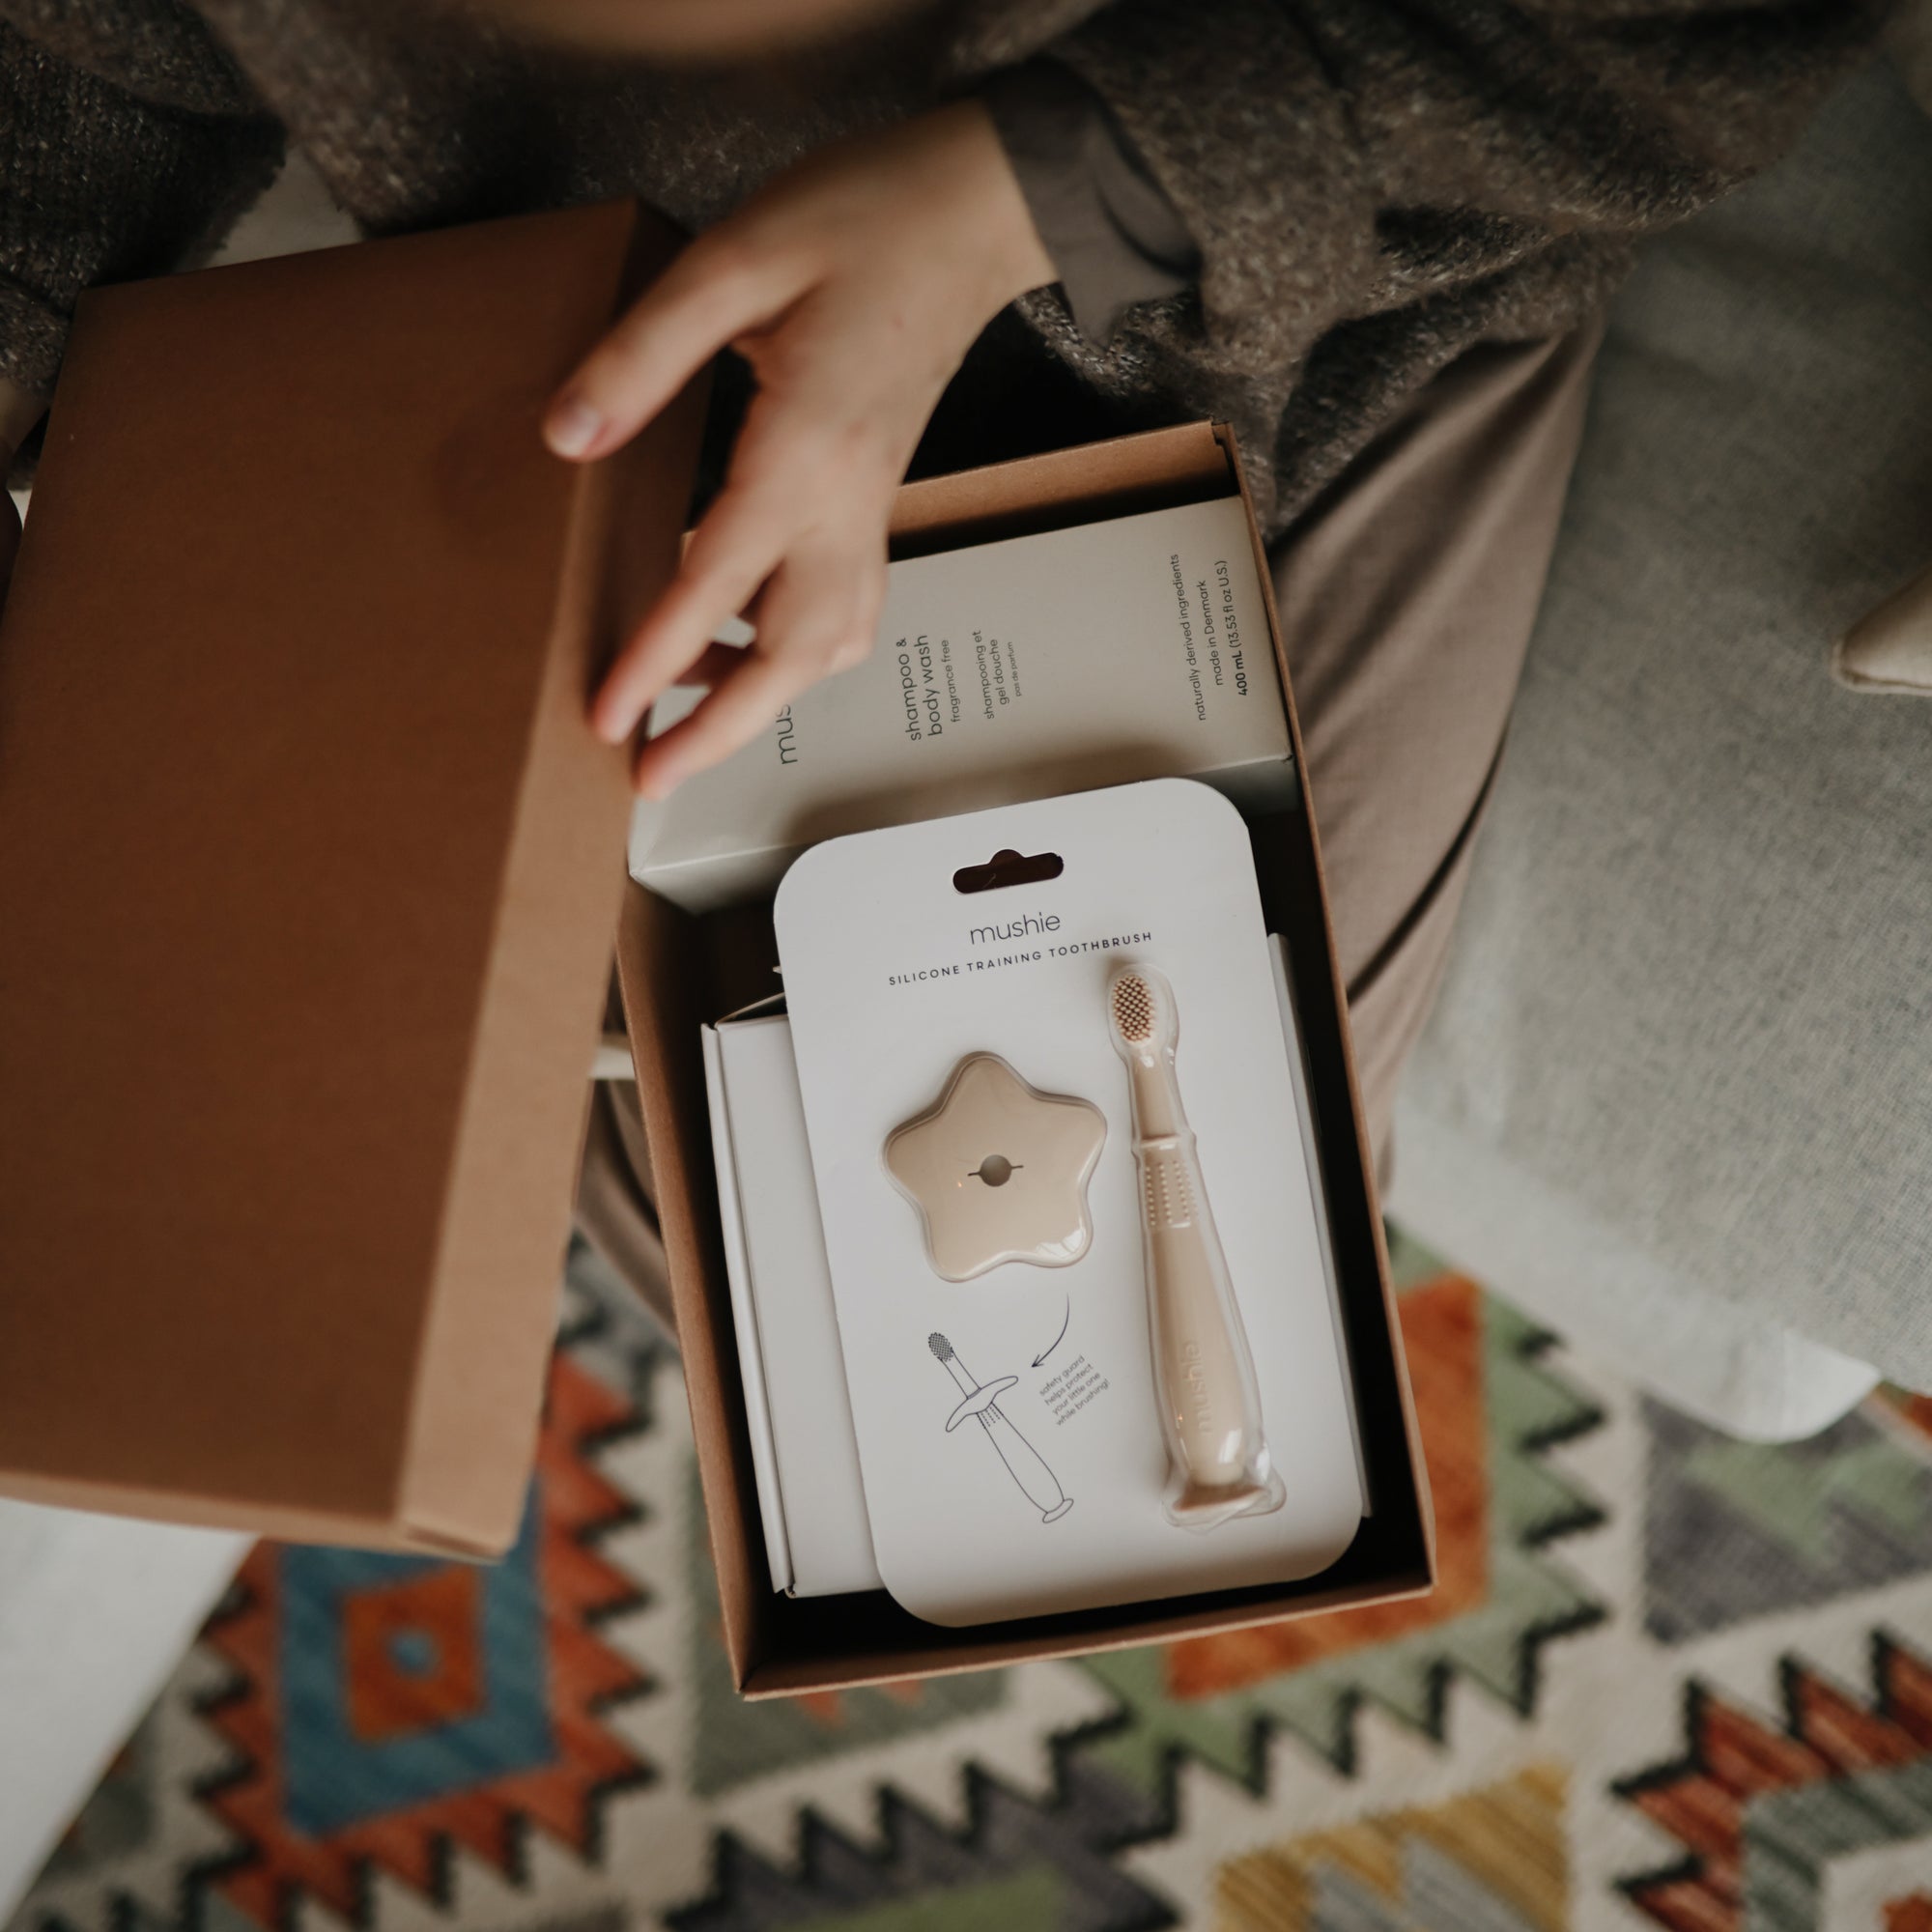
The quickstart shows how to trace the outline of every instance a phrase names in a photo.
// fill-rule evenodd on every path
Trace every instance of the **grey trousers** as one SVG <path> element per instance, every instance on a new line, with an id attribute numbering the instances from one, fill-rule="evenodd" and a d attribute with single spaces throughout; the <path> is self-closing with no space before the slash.
<path id="1" fill-rule="evenodd" d="M 1403 1065 L 1423 1028 L 1440 977 L 1545 582 L 1580 435 L 1600 326 L 1547 342 L 1479 347 L 1445 369 L 1273 548 L 1270 558 L 1325 870 L 1365 1110 L 1386 1176 L 1394 1097 Z M 648 1159 L 633 1089 L 606 1081 L 594 1098 L 578 1202 L 579 1232 L 670 1326 L 668 1287 L 650 1197 Z"/>
<path id="2" fill-rule="evenodd" d="M 1271 562 L 1372 1142 L 1386 1160 L 1396 1085 L 1435 996 L 1540 602 L 1579 442 L 1600 326 L 1548 343 L 1479 347 L 1443 371 L 1274 548 Z"/>

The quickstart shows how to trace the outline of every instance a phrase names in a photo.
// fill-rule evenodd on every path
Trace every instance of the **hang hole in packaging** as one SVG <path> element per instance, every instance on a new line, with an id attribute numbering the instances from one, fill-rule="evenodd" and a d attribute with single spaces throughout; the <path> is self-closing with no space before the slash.
<path id="1" fill-rule="evenodd" d="M 1065 867 L 1058 853 L 1046 852 L 1027 856 L 1011 848 L 995 852 L 986 864 L 963 867 L 952 873 L 954 889 L 963 895 L 990 892 L 1027 884 L 1042 884 L 1059 878 Z"/>

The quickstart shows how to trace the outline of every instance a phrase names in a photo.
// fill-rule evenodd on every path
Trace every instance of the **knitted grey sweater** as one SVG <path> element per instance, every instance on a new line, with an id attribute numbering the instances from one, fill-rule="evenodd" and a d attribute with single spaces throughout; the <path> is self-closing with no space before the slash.
<path id="1" fill-rule="evenodd" d="M 0 0 L 0 371 L 39 393 L 51 388 L 72 302 L 89 283 L 163 271 L 207 251 L 267 184 L 293 139 L 366 230 L 380 234 L 635 191 L 694 229 L 713 222 L 778 168 L 835 134 L 921 109 L 1043 52 L 1093 88 L 1199 246 L 1198 283 L 1125 311 L 1100 340 L 1083 335 L 1053 290 L 1018 305 L 1033 336 L 1073 373 L 1101 431 L 1209 415 L 1233 420 L 1249 454 L 1264 519 L 1277 528 L 1321 488 L 1422 383 L 1477 339 L 1527 339 L 1561 328 L 1604 302 L 1642 235 L 1684 216 L 1783 152 L 1826 88 L 1875 33 L 1885 0 L 966 0 L 783 72 L 672 73 L 534 51 L 439 9 L 363 0 Z"/>

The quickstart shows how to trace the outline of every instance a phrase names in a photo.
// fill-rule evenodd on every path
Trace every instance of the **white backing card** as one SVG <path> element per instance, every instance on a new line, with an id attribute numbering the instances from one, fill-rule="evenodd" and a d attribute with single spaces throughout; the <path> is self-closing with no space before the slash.
<path id="1" fill-rule="evenodd" d="M 853 836 L 812 847 L 788 872 L 776 902 L 778 937 L 875 1551 L 886 1588 L 914 1614 L 949 1627 L 1294 1578 L 1325 1569 L 1356 1534 L 1364 1504 L 1291 1069 L 1246 828 L 1233 805 L 1200 782 L 1162 780 Z M 1179 1015 L 1178 1077 L 1258 1371 L 1267 1440 L 1288 1491 L 1282 1509 L 1199 1533 L 1172 1526 L 1161 1510 L 1167 1464 L 1152 1380 L 1128 1087 L 1107 1025 L 1107 982 L 1123 960 L 1158 967 L 1172 984 Z M 891 1130 L 932 1105 L 960 1059 L 990 1051 L 1041 1092 L 1078 1096 L 1101 1108 L 1109 1131 L 1091 1183 L 1094 1244 L 1068 1267 L 1010 1262 L 963 1284 L 942 1280 L 926 1256 L 918 1213 L 889 1179 L 881 1152 Z M 1056 878 L 963 894 L 953 875 L 1008 850 L 1060 857 Z M 946 1427 L 968 1390 L 1014 1378 L 997 1398 L 998 1422 Z M 951 1364 L 929 1346 L 935 1334 L 951 1342 Z"/>

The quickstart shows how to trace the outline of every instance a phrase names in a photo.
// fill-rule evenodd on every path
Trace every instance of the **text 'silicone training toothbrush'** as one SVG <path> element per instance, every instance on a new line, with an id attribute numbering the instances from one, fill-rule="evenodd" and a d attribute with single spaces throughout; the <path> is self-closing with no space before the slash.
<path id="1" fill-rule="evenodd" d="M 1153 1373 L 1172 1470 L 1165 1503 L 1170 1520 L 1183 1527 L 1206 1530 L 1237 1516 L 1265 1513 L 1281 1507 L 1286 1490 L 1269 1460 L 1253 1360 L 1202 1177 L 1195 1141 L 1183 1110 L 1174 1063 L 1179 1023 L 1173 990 L 1163 976 L 1145 966 L 1122 965 L 1109 982 L 1108 1001 L 1113 1041 L 1128 1069 L 1138 1163 Z"/>

